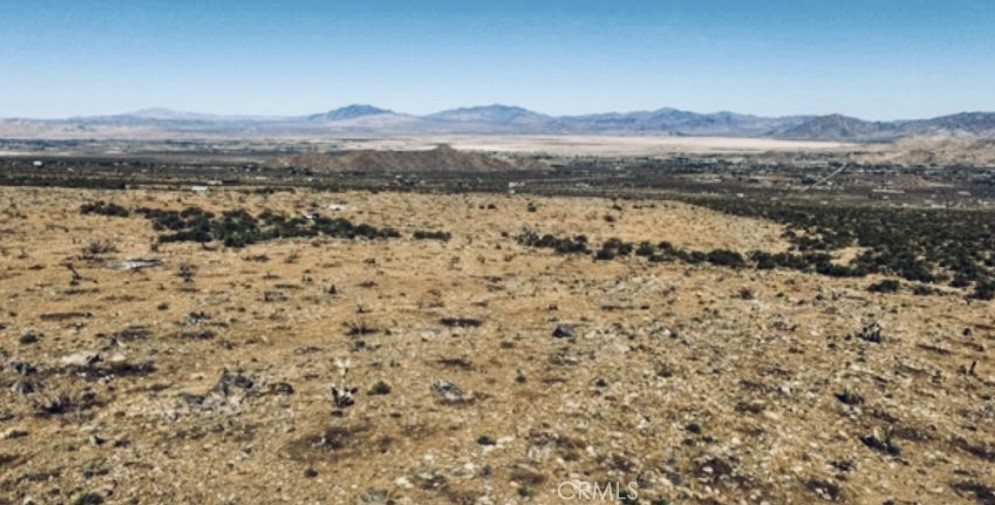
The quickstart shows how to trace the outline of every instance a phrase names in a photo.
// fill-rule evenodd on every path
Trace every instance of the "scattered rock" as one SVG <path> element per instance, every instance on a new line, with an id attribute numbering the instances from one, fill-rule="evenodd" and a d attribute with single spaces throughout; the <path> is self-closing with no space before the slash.
<path id="1" fill-rule="evenodd" d="M 194 326 L 202 324 L 207 321 L 210 320 L 210 316 L 205 313 L 206 312 L 192 312 L 184 319 L 179 323 L 182 326 Z"/>
<path id="2" fill-rule="evenodd" d="M 351 387 L 345 387 L 341 388 L 337 387 L 332 387 L 330 391 L 334 405 L 340 409 L 351 407 L 355 402 L 354 398 L 359 388 Z"/>
<path id="3" fill-rule="evenodd" d="M 27 395 L 32 393 L 36 390 L 34 386 L 31 382 L 24 380 L 17 380 L 11 387 L 11 391 L 19 395 Z"/>
<path id="4" fill-rule="evenodd" d="M 883 338 L 881 333 L 882 329 L 880 325 L 877 321 L 871 321 L 863 327 L 859 335 L 862 340 L 874 343 L 883 343 Z"/>
<path id="5" fill-rule="evenodd" d="M 9 440 L 26 437 L 29 433 L 26 431 L 14 428 L 6 430 L 1 436 L 0 434 L 0 439 Z"/>
<path id="6" fill-rule="evenodd" d="M 556 338 L 574 338 L 575 332 L 573 325 L 567 324 L 558 324 L 552 333 L 552 336 Z"/>
<path id="7" fill-rule="evenodd" d="M 224 371 L 210 392 L 226 397 L 232 394 L 236 388 L 246 391 L 250 390 L 256 385 L 255 381 L 250 378 L 240 374 L 233 374 L 226 370 Z"/>
<path id="8" fill-rule="evenodd" d="M 37 367 L 30 363 L 26 362 L 22 362 L 12 362 L 8 363 L 7 368 L 17 374 L 24 376 L 33 374 L 37 372 Z"/>
<path id="9" fill-rule="evenodd" d="M 131 259 L 106 261 L 104 265 L 108 268 L 116 270 L 138 270 L 146 268 L 162 266 L 165 262 L 163 260 L 156 258 L 135 258 Z"/>
<path id="10" fill-rule="evenodd" d="M 860 436 L 860 441 L 869 448 L 887 455 L 896 456 L 900 455 L 901 451 L 900 448 L 892 443 L 890 435 L 882 439 L 873 434 Z"/>
<path id="11" fill-rule="evenodd" d="M 25 329 L 19 337 L 18 342 L 22 345 L 29 345 L 37 343 L 43 335 L 42 334 L 31 329 Z"/>
<path id="12" fill-rule="evenodd" d="M 65 356 L 60 359 L 61 363 L 66 366 L 87 367 L 97 364 L 102 360 L 101 356 L 97 353 L 92 351 L 83 351 Z"/>
<path id="13" fill-rule="evenodd" d="M 455 384 L 445 380 L 438 380 L 431 385 L 431 390 L 437 399 L 439 401 L 443 403 L 460 403 L 464 401 L 464 392 Z"/>
<path id="14" fill-rule="evenodd" d="M 295 391 L 292 385 L 288 383 L 284 382 L 280 382 L 269 385 L 268 390 L 268 394 L 281 395 L 293 395 Z"/>

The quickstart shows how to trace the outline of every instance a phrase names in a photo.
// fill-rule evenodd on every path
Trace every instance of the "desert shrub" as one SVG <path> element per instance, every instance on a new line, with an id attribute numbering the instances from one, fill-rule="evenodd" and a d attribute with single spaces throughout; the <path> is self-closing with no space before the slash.
<path id="1" fill-rule="evenodd" d="M 652 246 L 654 245 L 648 241 L 641 241 L 636 249 L 635 254 L 642 257 L 648 257 L 653 256 L 656 252 L 656 247 Z"/>
<path id="2" fill-rule="evenodd" d="M 380 380 L 374 384 L 368 392 L 369 395 L 374 396 L 386 395 L 391 394 L 392 388 L 386 381 Z"/>
<path id="3" fill-rule="evenodd" d="M 228 247 L 239 248 L 260 242 L 277 239 L 324 236 L 349 239 L 365 238 L 375 240 L 400 237 L 400 233 L 392 228 L 379 228 L 366 224 L 355 224 L 344 218 L 333 219 L 317 215 L 309 217 L 299 216 L 290 217 L 267 210 L 255 216 L 242 209 L 223 212 L 220 217 L 196 207 L 189 207 L 181 211 L 141 208 L 136 211 L 152 221 L 154 229 L 158 231 L 173 231 L 159 236 L 161 242 L 202 242 L 219 241 Z"/>
<path id="4" fill-rule="evenodd" d="M 93 214 L 114 217 L 128 217 L 130 213 L 125 207 L 112 203 L 107 203 L 103 201 L 98 201 L 96 202 L 88 203 L 81 206 L 80 211 L 82 215 L 89 215 Z"/>
<path id="5" fill-rule="evenodd" d="M 432 231 L 418 230 L 413 233 L 413 238 L 417 240 L 435 240 L 447 242 L 453 238 L 449 232 L 441 231 Z"/>
<path id="6" fill-rule="evenodd" d="M 552 249 L 559 254 L 586 254 L 590 252 L 588 245 L 588 238 L 584 235 L 579 235 L 572 238 L 562 238 L 556 237 L 550 234 L 546 234 L 541 236 L 535 230 L 525 230 L 515 239 L 518 243 L 524 246 L 536 248 L 547 248 Z"/>
<path id="7" fill-rule="evenodd" d="M 897 293 L 900 289 L 900 284 L 897 280 L 888 279 L 872 284 L 868 288 L 868 292 L 881 293 Z"/>
<path id="8" fill-rule="evenodd" d="M 773 255 L 767 252 L 761 251 L 751 251 L 748 255 L 749 259 L 754 262 L 755 268 L 766 270 L 777 268 L 778 264 Z"/>
<path id="9" fill-rule="evenodd" d="M 610 261 L 616 258 L 617 254 L 617 250 L 610 248 L 603 247 L 597 251 L 595 255 L 595 259 L 601 261 Z"/>
<path id="10" fill-rule="evenodd" d="M 115 243 L 109 239 L 99 240 L 92 241 L 83 247 L 81 251 L 83 258 L 88 259 L 94 259 L 102 255 L 107 254 L 114 253 L 118 251 Z"/>
<path id="11" fill-rule="evenodd" d="M 675 257 L 686 263 L 693 264 L 699 264 L 705 262 L 707 259 L 707 254 L 701 251 L 690 251 L 682 249 L 677 249 L 674 254 Z"/>
<path id="12" fill-rule="evenodd" d="M 632 243 L 623 241 L 620 239 L 612 237 L 602 244 L 602 249 L 612 249 L 620 256 L 629 256 L 635 249 Z"/>
<path id="13" fill-rule="evenodd" d="M 987 281 L 978 282 L 970 296 L 971 299 L 984 300 L 991 300 L 995 299 L 995 281 L 985 280 Z"/>
<path id="14" fill-rule="evenodd" d="M 660 263 L 672 261 L 675 259 L 672 255 L 663 254 L 659 254 L 654 254 L 648 257 L 648 261 L 655 263 Z"/>
<path id="15" fill-rule="evenodd" d="M 971 282 L 969 278 L 961 274 L 957 274 L 959 275 L 955 275 L 949 284 L 951 287 L 958 288 L 962 288 L 970 286 Z"/>
<path id="16" fill-rule="evenodd" d="M 827 261 L 825 262 L 819 262 L 815 264 L 815 270 L 817 273 L 831 277 L 858 277 L 864 275 L 859 271 L 846 265 L 840 265 Z"/>
<path id="17" fill-rule="evenodd" d="M 990 253 L 995 247 L 995 220 L 990 210 L 966 211 L 962 210 L 868 207 L 847 205 L 829 206 L 798 203 L 726 198 L 687 198 L 690 202 L 734 215 L 764 218 L 779 222 L 787 228 L 784 236 L 801 253 L 824 253 L 856 245 L 867 249 L 847 266 L 849 271 L 820 267 L 818 262 L 810 263 L 813 268 L 829 275 L 848 275 L 859 276 L 871 273 L 888 273 L 914 282 L 935 283 L 952 277 L 951 286 L 961 288 L 987 281 L 995 281 L 995 258 Z M 764 266 L 770 266 L 769 258 L 761 257 Z"/>
<path id="18" fill-rule="evenodd" d="M 780 268 L 803 271 L 810 269 L 810 263 L 802 256 L 789 253 L 778 253 L 771 256 L 773 260 Z"/>
<path id="19" fill-rule="evenodd" d="M 745 260 L 740 253 L 734 251 L 723 249 L 714 249 L 707 254 L 706 260 L 712 265 L 729 267 L 738 269 L 746 266 Z"/>

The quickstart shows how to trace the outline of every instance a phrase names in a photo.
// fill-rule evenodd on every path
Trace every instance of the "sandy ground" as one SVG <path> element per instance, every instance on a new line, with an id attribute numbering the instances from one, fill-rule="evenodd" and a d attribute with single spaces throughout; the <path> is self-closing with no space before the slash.
<path id="1" fill-rule="evenodd" d="M 0 503 L 395 504 L 578 504 L 557 494 L 563 482 L 636 485 L 642 504 L 990 504 L 995 476 L 995 325 L 992 303 L 967 303 L 958 295 L 868 294 L 869 279 L 836 279 L 784 271 L 753 271 L 628 259 L 601 262 L 518 246 L 513 237 L 525 227 L 551 233 L 668 241 L 691 248 L 784 249 L 778 226 L 669 202 L 618 203 L 597 199 L 535 198 L 506 195 L 438 195 L 298 192 L 263 195 L 224 190 L 204 195 L 174 192 L 0 188 Z M 385 241 L 322 239 L 272 241 L 237 250 L 183 243 L 149 250 L 156 233 L 143 217 L 80 216 L 79 205 L 99 199 L 134 207 L 299 212 L 344 203 L 338 214 L 357 222 L 397 227 L 404 237 Z M 152 256 L 165 264 L 139 271 L 114 270 L 109 261 Z M 112 240 L 117 250 L 86 261 L 80 249 L 97 240 Z M 329 392 L 331 387 L 357 388 L 353 406 L 336 407 Z M 415 241 L 410 233 L 422 229 L 451 231 L 450 242 Z M 872 319 L 880 323 L 883 342 L 870 342 L 855 336 Z M 444 318 L 476 318 L 480 327 L 447 327 Z M 432 390 L 443 381 L 458 386 L 463 395 L 447 396 Z M 552 336 L 559 324 L 574 325 L 568 339 Z M 369 394 L 380 380 L 390 384 L 389 394 Z M 70 262 L 83 278 L 71 283 Z"/>

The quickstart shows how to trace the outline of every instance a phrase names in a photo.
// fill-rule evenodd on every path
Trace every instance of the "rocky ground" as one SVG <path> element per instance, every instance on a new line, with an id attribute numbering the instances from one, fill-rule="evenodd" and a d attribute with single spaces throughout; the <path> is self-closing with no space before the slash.
<path id="1" fill-rule="evenodd" d="M 491 195 L 438 195 L 294 192 L 267 194 L 223 190 L 207 193 L 4 188 L 0 198 L 0 503 L 158 503 L 495 504 L 618 503 L 618 498 L 579 499 L 573 491 L 582 483 L 634 485 L 641 504 L 995 504 L 995 313 L 992 302 L 967 301 L 959 294 L 868 293 L 874 278 L 838 279 L 809 274 L 649 261 L 635 256 L 606 261 L 523 247 L 514 238 L 524 228 L 565 236 L 663 241 L 694 249 L 787 250 L 780 226 L 676 203 Z M 273 240 L 234 250 L 215 243 L 154 243 L 159 232 L 135 208 L 187 208 L 329 214 L 400 231 L 401 237 L 382 240 L 319 238 Z M 100 199 L 132 211 L 129 218 L 81 214 L 80 206 Z M 413 239 L 418 230 L 449 231 L 451 241 Z"/>

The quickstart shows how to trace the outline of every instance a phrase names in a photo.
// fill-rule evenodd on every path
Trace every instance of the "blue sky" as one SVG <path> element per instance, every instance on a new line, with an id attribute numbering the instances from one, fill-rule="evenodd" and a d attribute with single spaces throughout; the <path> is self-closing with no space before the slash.
<path id="1" fill-rule="evenodd" d="M 115 113 L 157 106 L 212 113 L 297 114 L 317 112 L 352 103 L 368 103 L 400 111 L 421 114 L 459 106 L 496 103 L 513 104 L 553 114 L 646 110 L 668 106 L 703 112 L 726 110 L 767 115 L 837 112 L 872 119 L 921 118 L 962 111 L 995 110 L 995 1 L 989 0 L 675 0 L 323 0 L 0 0 L 0 117 L 55 117 Z"/>

